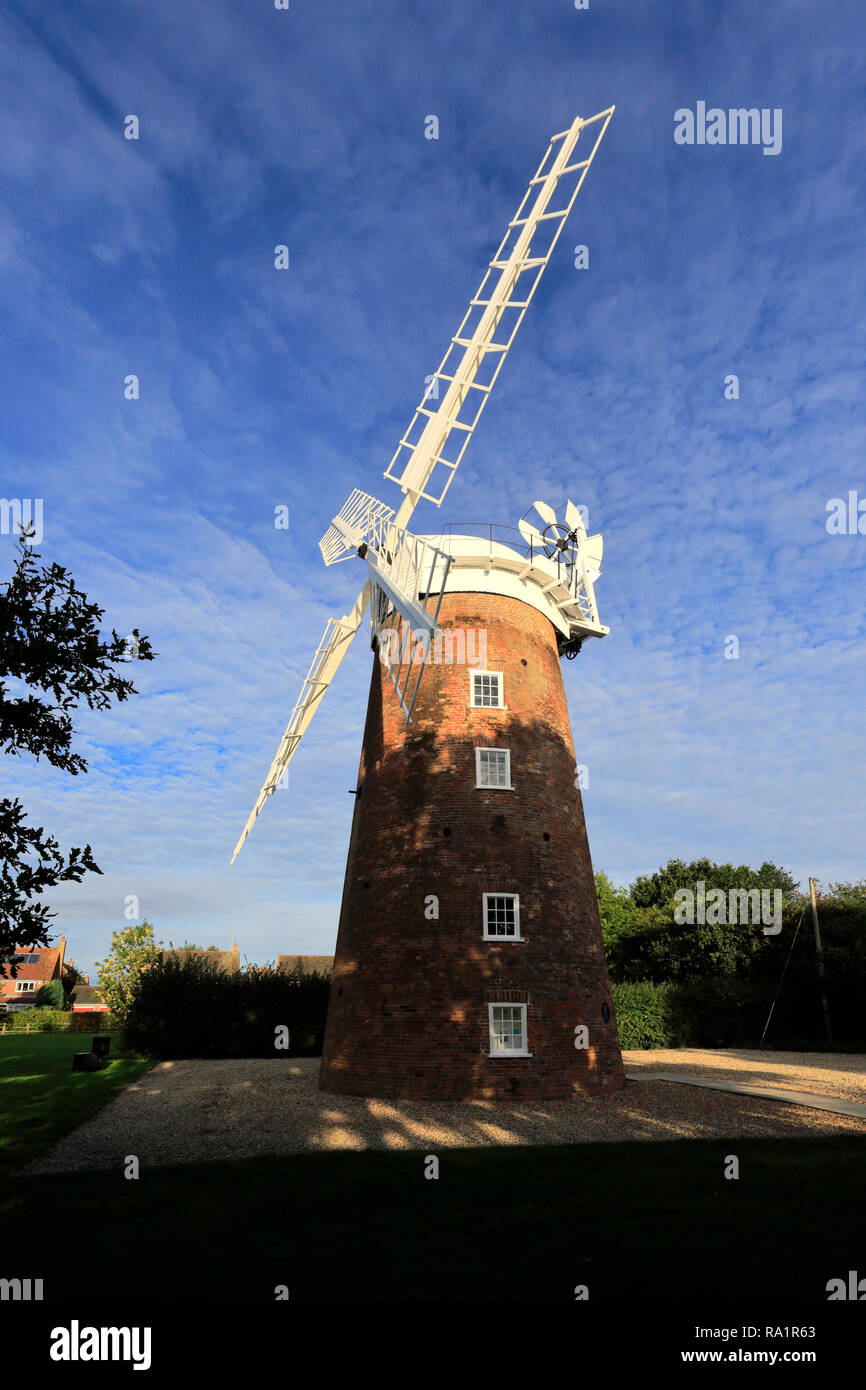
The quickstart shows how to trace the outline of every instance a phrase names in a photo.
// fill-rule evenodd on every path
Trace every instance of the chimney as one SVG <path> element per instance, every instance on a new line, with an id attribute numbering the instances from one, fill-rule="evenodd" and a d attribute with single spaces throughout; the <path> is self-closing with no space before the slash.
<path id="1" fill-rule="evenodd" d="M 58 977 L 62 978 L 64 963 L 66 944 L 66 940 L 65 935 L 61 935 L 59 945 L 60 953 L 58 971 Z"/>

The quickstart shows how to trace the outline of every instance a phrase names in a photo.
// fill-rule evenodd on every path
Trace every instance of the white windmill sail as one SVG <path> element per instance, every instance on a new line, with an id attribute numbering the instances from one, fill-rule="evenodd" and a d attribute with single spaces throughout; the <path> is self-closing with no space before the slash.
<path id="1" fill-rule="evenodd" d="M 423 398 L 384 475 L 400 484 L 405 499 L 397 512 L 356 489 L 320 543 L 326 565 L 348 557 L 367 545 L 367 567 L 371 574 L 349 616 L 329 621 L 267 778 L 232 856 L 233 862 L 267 798 L 277 786 L 359 627 L 371 597 L 374 632 L 380 638 L 398 622 L 409 623 L 407 603 L 423 605 L 428 620 L 431 587 L 416 590 L 402 586 L 391 570 L 402 555 L 401 546 L 419 541 L 404 529 L 421 498 L 441 505 L 526 311 L 613 114 L 614 106 L 588 119 L 576 118 L 569 129 L 552 137 L 545 154 L 461 324 Z M 401 669 L 391 675 L 403 711 L 409 719 L 417 687 L 410 680 L 413 662 L 404 679 Z M 374 546 L 370 560 L 368 533 L 390 528 L 401 541 L 396 548 Z M 593 145 L 584 161 L 571 161 L 582 130 L 595 126 Z M 440 602 L 448 567 L 434 559 L 433 575 L 441 580 L 437 596 Z M 428 403 L 439 398 L 440 382 L 444 390 L 437 410 Z M 589 604 L 597 616 L 589 582 Z M 551 207 L 558 192 L 560 207 Z M 438 468 L 437 486 L 430 481 Z M 457 445 L 448 443 L 456 431 Z"/>
<path id="2" fill-rule="evenodd" d="M 351 613 L 339 619 L 329 619 L 274 759 L 265 782 L 233 852 L 231 862 L 236 858 L 268 797 L 274 792 L 297 749 L 299 743 L 360 625 L 371 597 L 370 585 L 366 583 Z"/>
<path id="3" fill-rule="evenodd" d="M 398 518 L 405 525 L 419 497 L 441 505 L 526 311 L 615 109 L 611 108 L 588 119 L 577 118 L 568 130 L 554 136 L 460 325 L 384 475 L 398 482 L 407 496 Z M 594 143 L 585 160 L 571 162 L 581 131 L 597 124 Z M 438 399 L 443 395 L 437 410 L 429 407 L 430 398 Z M 504 334 L 498 341 L 495 335 L 501 324 Z M 452 446 L 449 439 L 455 430 L 458 438 Z M 551 208 L 558 191 L 560 206 Z M 431 479 L 438 468 L 436 485 L 431 487 Z"/>

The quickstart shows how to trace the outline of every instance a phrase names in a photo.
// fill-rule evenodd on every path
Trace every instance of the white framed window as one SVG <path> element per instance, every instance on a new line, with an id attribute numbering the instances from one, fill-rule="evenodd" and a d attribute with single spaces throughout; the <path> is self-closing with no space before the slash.
<path id="1" fill-rule="evenodd" d="M 521 940 L 519 910 L 519 898 L 517 894 L 483 893 L 483 939 L 501 939 Z"/>
<path id="2" fill-rule="evenodd" d="M 513 789 L 511 782 L 510 749 L 480 748 L 476 750 L 476 788 Z"/>
<path id="3" fill-rule="evenodd" d="M 503 673 L 497 672 L 471 670 L 470 675 L 470 703 L 471 707 L 492 708 L 504 708 L 503 693 Z"/>
<path id="4" fill-rule="evenodd" d="M 517 1056 L 530 1056 L 528 1049 L 526 1023 L 527 1006 L 523 1004 L 501 1003 L 489 1003 L 489 1021 L 490 1057 Z"/>
<path id="5" fill-rule="evenodd" d="M 36 989 L 36 981 L 16 981 L 16 993 L 25 993 L 34 992 Z"/>

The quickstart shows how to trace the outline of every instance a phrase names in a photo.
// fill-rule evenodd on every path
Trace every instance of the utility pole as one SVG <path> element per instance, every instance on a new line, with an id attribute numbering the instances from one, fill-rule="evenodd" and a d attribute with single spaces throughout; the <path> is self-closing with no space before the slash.
<path id="1" fill-rule="evenodd" d="M 820 982 L 822 1007 L 827 1038 L 828 1042 L 833 1043 L 828 1002 L 826 995 L 824 961 L 818 918 L 815 885 L 815 881 L 811 876 L 809 880 L 812 914 L 816 944 L 817 962 L 817 968 Z"/>

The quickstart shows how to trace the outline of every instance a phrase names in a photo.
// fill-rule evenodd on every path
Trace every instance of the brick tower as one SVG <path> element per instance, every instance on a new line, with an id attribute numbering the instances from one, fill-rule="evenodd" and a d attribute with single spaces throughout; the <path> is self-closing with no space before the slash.
<path id="1" fill-rule="evenodd" d="M 555 612 L 541 582 L 516 572 L 526 561 L 505 546 L 489 546 L 472 562 L 479 543 L 457 536 L 448 540 L 455 559 L 438 614 L 442 639 L 433 650 L 408 725 L 381 660 L 374 660 L 319 1083 L 324 1090 L 373 1096 L 447 1100 L 474 1097 L 553 1098 L 614 1092 L 624 1080 L 561 670 Z"/>

